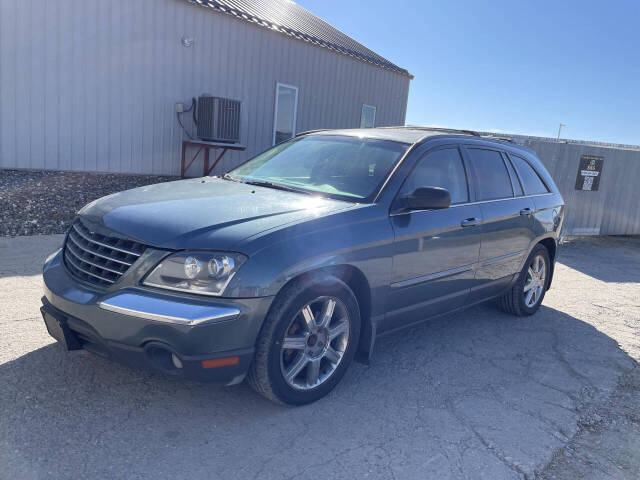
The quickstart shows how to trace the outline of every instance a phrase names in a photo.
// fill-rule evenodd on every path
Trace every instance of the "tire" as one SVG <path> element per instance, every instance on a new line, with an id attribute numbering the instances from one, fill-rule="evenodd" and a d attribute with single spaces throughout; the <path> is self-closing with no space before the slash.
<path id="1" fill-rule="evenodd" d="M 288 405 L 301 405 L 313 402 L 325 396 L 338 384 L 354 358 L 358 345 L 361 323 L 359 305 L 351 289 L 339 279 L 327 274 L 315 274 L 287 285 L 277 296 L 266 318 L 257 341 L 255 357 L 248 374 L 248 381 L 252 388 L 265 397 L 277 403 Z M 332 315 L 325 327 L 323 319 L 330 318 L 325 313 L 331 309 Z M 298 374 L 294 373 L 306 359 L 307 363 L 301 368 Z M 345 315 L 348 326 L 344 327 Z M 286 344 L 293 346 L 287 350 Z M 335 305 L 330 309 L 331 301 Z"/>
<path id="2" fill-rule="evenodd" d="M 543 300 L 549 284 L 550 268 L 550 260 L 548 250 L 542 245 L 538 243 L 534 248 L 527 259 L 517 281 L 513 286 L 506 294 L 499 298 L 498 304 L 501 309 L 506 312 L 518 316 L 527 316 L 532 315 L 537 312 Z M 530 268 L 534 268 L 532 264 L 539 259 L 543 262 L 544 268 L 544 273 L 543 278 L 535 277 L 531 278 Z M 527 295 L 534 289 L 533 298 L 528 301 Z M 525 292 L 526 287 L 531 288 Z M 529 283 L 533 280 L 533 284 Z"/>

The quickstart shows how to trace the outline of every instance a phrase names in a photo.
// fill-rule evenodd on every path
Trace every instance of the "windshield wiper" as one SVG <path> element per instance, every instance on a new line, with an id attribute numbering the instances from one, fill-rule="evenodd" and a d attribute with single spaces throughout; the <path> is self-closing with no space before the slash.
<path id="1" fill-rule="evenodd" d="M 222 178 L 227 180 L 235 182 L 241 183 L 243 182 L 239 179 L 232 176 L 227 173 L 226 173 L 222 175 Z"/>
<path id="2" fill-rule="evenodd" d="M 259 180 L 243 180 L 242 183 L 259 186 L 281 190 L 286 191 L 305 194 L 312 195 L 312 192 L 301 189 L 271 182 L 267 181 Z"/>

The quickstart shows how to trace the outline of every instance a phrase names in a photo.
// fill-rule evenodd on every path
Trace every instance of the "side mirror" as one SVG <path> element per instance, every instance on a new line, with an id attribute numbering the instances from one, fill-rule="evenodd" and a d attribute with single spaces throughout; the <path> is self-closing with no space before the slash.
<path id="1" fill-rule="evenodd" d="M 420 187 L 410 194 L 403 197 L 405 205 L 404 206 L 404 210 L 424 210 L 445 209 L 450 207 L 451 203 L 451 196 L 447 189 L 439 187 L 428 186 L 430 187 Z"/>

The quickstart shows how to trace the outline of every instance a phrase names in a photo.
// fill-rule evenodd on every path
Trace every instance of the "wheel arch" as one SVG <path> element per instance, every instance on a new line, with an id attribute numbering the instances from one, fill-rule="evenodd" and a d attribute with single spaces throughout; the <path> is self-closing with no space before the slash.
<path id="1" fill-rule="evenodd" d="M 547 249 L 549 255 L 550 263 L 550 273 L 548 277 L 547 284 L 547 291 L 550 287 L 552 282 L 555 268 L 555 263 L 557 256 L 557 241 L 554 237 L 550 236 L 545 238 L 539 239 L 532 249 L 539 244 L 543 246 Z"/>
<path id="2" fill-rule="evenodd" d="M 365 275 L 361 270 L 354 266 L 349 264 L 341 264 L 337 265 L 325 266 L 300 273 L 286 282 L 277 293 L 272 305 L 276 303 L 279 295 L 286 290 L 286 288 L 294 283 L 301 282 L 312 282 L 322 276 L 328 275 L 337 278 L 346 284 L 352 291 L 356 298 L 360 312 L 361 327 L 358 350 L 355 360 L 367 363 L 372 347 L 375 334 L 375 326 L 373 325 L 371 312 L 372 308 L 371 293 L 371 287 Z"/>

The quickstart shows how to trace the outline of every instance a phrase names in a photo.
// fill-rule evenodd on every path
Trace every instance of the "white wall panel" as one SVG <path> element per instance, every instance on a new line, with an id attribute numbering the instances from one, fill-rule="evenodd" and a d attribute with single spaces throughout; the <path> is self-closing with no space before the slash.
<path id="1" fill-rule="evenodd" d="M 272 137 L 275 87 L 277 82 L 298 86 L 297 132 L 318 128 L 358 127 L 362 103 L 377 106 L 376 125 L 403 124 L 410 78 L 180 0 L 1 0 L 0 5 L 0 167 L 178 174 L 182 133 L 175 119 L 174 102 L 186 102 L 204 92 L 242 100 L 241 137 L 248 146 L 247 152 L 229 152 L 218 170 L 226 170 L 270 146 Z M 180 41 L 183 35 L 195 37 L 195 46 L 184 49 Z M 201 173 L 201 163 L 189 172 L 195 175 Z M 193 126 L 185 114 L 185 124 Z"/>
<path id="2" fill-rule="evenodd" d="M 640 151 L 636 149 L 612 148 L 605 146 L 588 145 L 573 143 L 559 143 L 551 140 L 522 137 L 516 137 L 516 141 L 534 149 L 554 179 L 566 203 L 566 209 L 563 230 L 564 235 L 606 234 L 611 235 L 640 235 L 640 191 L 637 185 L 640 178 Z M 601 156 L 605 159 L 598 191 L 583 191 L 574 189 L 581 155 Z"/>

